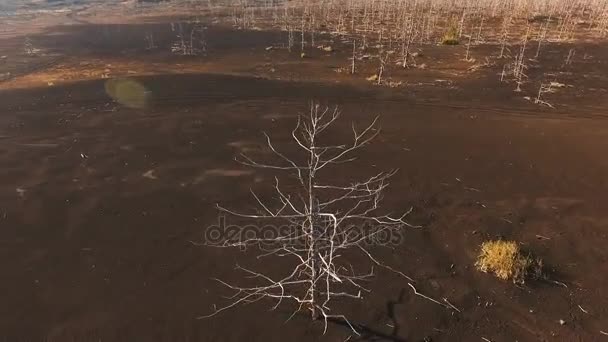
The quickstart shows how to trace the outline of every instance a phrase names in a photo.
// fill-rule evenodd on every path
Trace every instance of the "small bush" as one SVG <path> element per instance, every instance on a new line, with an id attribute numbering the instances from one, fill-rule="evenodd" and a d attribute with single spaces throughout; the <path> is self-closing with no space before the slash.
<path id="1" fill-rule="evenodd" d="M 458 45 L 459 43 L 458 31 L 456 27 L 452 25 L 444 35 L 441 42 L 444 45 Z"/>
<path id="2" fill-rule="evenodd" d="M 515 283 L 524 284 L 526 279 L 536 279 L 541 277 L 542 273 L 542 260 L 534 258 L 529 255 L 525 255 L 520 249 L 517 243 L 512 241 L 487 241 L 482 244 L 480 253 L 475 265 L 478 270 L 488 273 L 492 273 L 501 280 L 511 280 Z"/>

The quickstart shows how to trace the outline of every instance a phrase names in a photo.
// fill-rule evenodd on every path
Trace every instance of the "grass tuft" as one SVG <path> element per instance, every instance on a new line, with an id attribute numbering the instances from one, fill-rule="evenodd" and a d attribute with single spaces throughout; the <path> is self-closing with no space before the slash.
<path id="1" fill-rule="evenodd" d="M 458 45 L 459 43 L 458 31 L 456 27 L 454 26 L 450 26 L 447 31 L 442 38 L 441 43 L 444 45 Z"/>
<path id="2" fill-rule="evenodd" d="M 487 241 L 482 244 L 480 253 L 475 265 L 478 270 L 487 273 L 492 273 L 501 280 L 511 280 L 515 283 L 520 284 L 524 284 L 527 279 L 539 279 L 542 275 L 542 260 L 523 253 L 516 242 L 510 241 Z"/>

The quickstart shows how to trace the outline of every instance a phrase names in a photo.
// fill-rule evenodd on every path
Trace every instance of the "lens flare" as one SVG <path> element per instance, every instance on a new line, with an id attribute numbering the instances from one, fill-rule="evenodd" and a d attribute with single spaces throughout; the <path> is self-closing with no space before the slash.
<path id="1" fill-rule="evenodd" d="M 146 106 L 148 92 L 144 86 L 138 82 L 132 79 L 110 79 L 105 84 L 105 89 L 107 94 L 113 99 L 119 103 L 130 108 L 142 108 Z"/>

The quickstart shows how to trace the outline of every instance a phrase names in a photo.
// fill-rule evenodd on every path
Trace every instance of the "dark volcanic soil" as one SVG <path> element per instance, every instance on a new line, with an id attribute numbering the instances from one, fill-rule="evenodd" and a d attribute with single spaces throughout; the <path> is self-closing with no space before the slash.
<path id="1" fill-rule="evenodd" d="M 414 206 L 410 221 L 424 229 L 406 231 L 405 243 L 392 249 L 378 247 L 375 252 L 395 268 L 413 277 L 420 292 L 452 302 L 461 312 L 450 311 L 414 295 L 403 279 L 383 271 L 369 285 L 373 292 L 362 302 L 345 302 L 338 307 L 359 325 L 363 340 L 432 341 L 601 341 L 608 330 L 608 300 L 603 291 L 608 287 L 608 205 L 605 200 L 608 189 L 608 126 L 605 94 L 608 50 L 603 44 L 577 46 L 594 60 L 581 58 L 559 81 L 574 86 L 546 96 L 557 106 L 553 110 L 522 99 L 535 93 L 517 94 L 498 82 L 499 64 L 472 75 L 457 73 L 468 68 L 456 59 L 449 65 L 432 68 L 433 59 L 462 54 L 462 47 L 434 47 L 425 52 L 429 70 L 394 70 L 391 77 L 405 79 L 409 84 L 395 88 L 373 86 L 364 80 L 376 67 L 365 63 L 356 78 L 332 70 L 347 65 L 348 47 L 329 55 L 316 51 L 304 60 L 283 50 L 265 51 L 280 33 L 236 32 L 210 28 L 209 56 L 199 61 L 135 47 L 140 26 L 116 28 L 80 25 L 53 29 L 32 39 L 59 61 L 27 69 L 6 62 L 19 76 L 0 84 L 0 338 L 9 341 L 343 341 L 352 333 L 342 325 L 333 322 L 324 337 L 321 323 L 311 323 L 305 313 L 285 323 L 293 308 L 288 305 L 270 312 L 271 303 L 261 302 L 201 320 L 195 319 L 226 303 L 226 291 L 212 279 L 241 280 L 234 264 L 252 264 L 252 254 L 194 246 L 209 226 L 217 222 L 216 202 L 243 211 L 252 207 L 248 188 L 262 189 L 273 182 L 274 174 L 244 168 L 232 159 L 241 151 L 260 149 L 263 130 L 274 136 L 278 148 L 290 150 L 289 134 L 298 113 L 307 111 L 309 100 L 342 107 L 345 137 L 351 120 L 361 126 L 380 113 L 383 132 L 348 172 L 324 174 L 328 182 L 359 179 L 383 169 L 400 168 L 384 201 L 388 212 Z M 520 288 L 475 271 L 473 265 L 481 241 L 496 238 L 515 239 L 546 261 L 551 279 L 567 285 L 539 281 Z M 109 79 L 129 77 L 142 92 L 119 98 L 108 96 Z M 281 260 L 269 260 L 259 266 L 274 272 L 290 267 Z M 541 68 L 558 70 L 563 59 L 548 55 Z M 13 52 L 19 37 L 0 39 L 0 48 Z M 554 45 L 557 57 L 571 47 Z M 450 73 L 449 86 L 435 80 Z M 107 36 L 93 34 L 105 30 Z"/>

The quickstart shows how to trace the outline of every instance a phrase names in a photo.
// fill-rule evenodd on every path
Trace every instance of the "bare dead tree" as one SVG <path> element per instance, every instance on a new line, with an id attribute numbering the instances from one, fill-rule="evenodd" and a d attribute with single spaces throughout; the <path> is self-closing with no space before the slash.
<path id="1" fill-rule="evenodd" d="M 311 13 L 311 17 L 309 25 L 310 36 L 311 40 L 311 47 L 314 48 L 315 46 L 315 35 L 316 29 L 315 24 L 316 26 L 315 17 L 315 13 L 313 10 Z"/>
<path id="2" fill-rule="evenodd" d="M 146 47 L 147 50 L 152 50 L 157 48 L 154 41 L 154 37 L 153 33 L 147 33 L 145 37 Z"/>
<path id="3" fill-rule="evenodd" d="M 539 33 L 537 50 L 535 56 L 536 60 L 539 57 L 542 43 L 545 38 L 546 38 L 549 25 L 549 18 L 545 24 L 546 25 L 541 25 L 540 31 Z"/>
<path id="4" fill-rule="evenodd" d="M 552 92 L 552 83 L 546 84 L 541 83 L 539 89 L 537 96 L 534 101 L 536 104 L 540 104 L 545 105 L 551 108 L 555 108 L 553 105 L 546 101 L 541 98 L 544 93 L 548 93 Z"/>
<path id="5" fill-rule="evenodd" d="M 503 82 L 506 75 L 507 65 L 508 64 L 504 64 L 503 67 L 501 74 L 500 80 L 501 84 Z"/>
<path id="6" fill-rule="evenodd" d="M 501 38 L 500 36 L 501 46 L 500 54 L 498 58 L 503 58 L 505 53 L 506 45 L 508 41 L 509 29 L 511 22 L 511 17 L 505 17 L 503 20 L 502 25 Z"/>
<path id="7" fill-rule="evenodd" d="M 35 48 L 33 43 L 30 37 L 26 37 L 24 41 L 24 50 L 27 55 L 32 56 L 36 54 L 38 50 L 38 49 Z"/>
<path id="8" fill-rule="evenodd" d="M 356 41 L 357 40 L 353 39 L 353 44 L 352 57 L 351 74 L 355 74 L 356 70 Z"/>
<path id="9" fill-rule="evenodd" d="M 292 26 L 289 26 L 288 29 L 288 51 L 291 52 L 295 42 L 294 30 L 293 30 Z"/>
<path id="10" fill-rule="evenodd" d="M 250 278 L 259 281 L 260 285 L 246 286 L 237 285 L 215 279 L 235 292 L 230 303 L 201 318 L 209 317 L 239 305 L 269 299 L 276 301 L 273 310 L 286 300 L 296 305 L 292 316 L 302 310 L 309 310 L 313 320 L 322 319 L 326 331 L 329 318 L 342 319 L 358 334 L 345 315 L 332 312 L 332 302 L 338 298 L 362 299 L 371 292 L 363 283 L 375 274 L 375 268 L 379 267 L 393 271 L 408 280 L 415 294 L 450 309 L 458 310 L 446 299 L 442 302 L 420 294 L 405 274 L 392 268 L 373 256 L 370 241 L 381 234 L 400 234 L 406 227 L 416 227 L 405 221 L 412 208 L 394 216 L 379 213 L 383 193 L 389 185 L 389 179 L 398 171 L 381 172 L 365 180 L 348 184 L 329 184 L 324 182 L 320 173 L 338 165 L 353 161 L 355 152 L 370 143 L 381 132 L 377 125 L 377 117 L 361 131 L 352 126 L 352 140 L 345 144 L 323 144 L 327 131 L 341 115 L 338 109 L 323 108 L 312 103 L 309 114 L 299 116 L 297 124 L 291 133 L 293 141 L 301 153 L 298 159 L 286 155 L 273 144 L 269 136 L 265 134 L 267 146 L 279 162 L 271 164 L 256 161 L 243 153 L 238 159 L 242 164 L 256 168 L 283 171 L 295 176 L 299 191 L 287 193 L 276 177 L 274 187 L 276 206 L 264 200 L 252 190 L 252 196 L 258 208 L 257 212 L 245 213 L 218 206 L 220 211 L 237 217 L 254 220 L 277 220 L 288 223 L 289 229 L 273 237 L 256 236 L 234 241 L 226 240 L 214 245 L 218 247 L 257 247 L 262 254 L 257 258 L 270 257 L 281 258 L 282 263 L 290 265 L 286 273 L 278 277 L 273 277 L 264 272 L 241 266 L 236 266 Z M 367 265 L 353 264 L 345 254 L 358 253 L 368 261 Z M 361 273 L 361 267 L 369 268 Z"/>
<path id="11" fill-rule="evenodd" d="M 377 80 L 377 84 L 380 85 L 382 84 L 384 74 L 389 57 L 389 53 L 388 52 L 380 51 L 378 56 L 379 62 L 379 67 Z"/>
<path id="12" fill-rule="evenodd" d="M 470 58 L 470 51 L 472 36 L 472 34 L 468 35 L 468 40 L 466 50 L 465 58 L 464 60 L 468 62 L 473 61 L 475 61 L 474 60 Z"/>
<path id="13" fill-rule="evenodd" d="M 571 48 L 562 66 L 563 67 L 567 66 L 571 64 L 572 60 L 576 53 L 576 50 L 573 48 Z"/>
<path id="14" fill-rule="evenodd" d="M 413 41 L 415 37 L 415 30 L 414 17 L 410 17 L 404 25 L 404 30 L 402 42 L 402 56 L 403 60 L 402 67 L 404 68 L 408 67 L 408 57 L 410 54 L 410 46 Z"/>
<path id="15" fill-rule="evenodd" d="M 529 37 L 530 27 L 529 25 L 523 38 L 519 53 L 516 57 L 514 71 L 514 75 L 516 80 L 517 88 L 514 90 L 517 92 L 521 92 L 521 86 L 523 83 L 525 78 L 528 78 L 524 71 L 528 68 L 525 62 L 526 61 L 525 54 L 528 41 Z"/>
<path id="16" fill-rule="evenodd" d="M 189 55 L 190 56 L 205 54 L 207 50 L 207 44 L 205 34 L 206 27 L 201 24 L 198 20 L 191 25 L 188 31 L 182 23 L 178 23 L 177 28 L 176 40 L 171 47 L 171 51 L 175 53 L 179 53 L 185 56 Z"/>
<path id="17" fill-rule="evenodd" d="M 478 44 L 482 42 L 482 32 L 485 19 L 485 15 L 484 17 L 482 13 L 482 16 L 478 30 L 476 39 L 476 43 L 478 43 Z"/>
<path id="18" fill-rule="evenodd" d="M 305 19 L 305 15 L 303 14 L 301 19 L 301 52 L 304 52 L 305 48 L 305 26 L 306 22 Z"/>
<path id="19" fill-rule="evenodd" d="M 467 9 L 466 4 L 465 7 L 463 9 L 462 15 L 459 23 L 458 32 L 458 38 L 462 37 L 464 31 L 465 25 L 465 20 L 467 13 Z"/>

